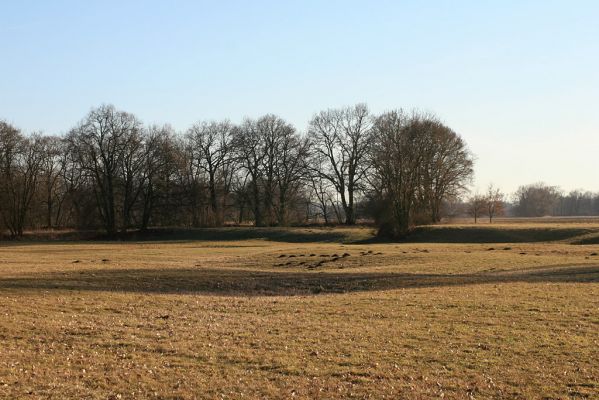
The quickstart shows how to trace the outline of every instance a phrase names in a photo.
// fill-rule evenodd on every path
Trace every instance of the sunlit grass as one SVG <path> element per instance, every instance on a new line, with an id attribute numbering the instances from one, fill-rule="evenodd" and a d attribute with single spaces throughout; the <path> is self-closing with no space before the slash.
<path id="1" fill-rule="evenodd" d="M 31 244 L 0 246 L 0 398 L 161 398 L 323 398 L 541 398 L 596 397 L 599 390 L 599 258 L 597 245 L 582 246 L 565 243 L 506 243 L 462 244 L 420 243 L 388 244 L 292 243 L 252 240 L 164 242 Z"/>

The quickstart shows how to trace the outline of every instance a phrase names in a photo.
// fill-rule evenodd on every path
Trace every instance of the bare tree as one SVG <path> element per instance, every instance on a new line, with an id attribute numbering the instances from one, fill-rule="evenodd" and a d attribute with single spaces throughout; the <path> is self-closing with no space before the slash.
<path id="1" fill-rule="evenodd" d="M 63 138 L 63 150 L 59 159 L 60 169 L 61 175 L 60 179 L 64 186 L 64 192 L 58 207 L 56 219 L 56 225 L 65 225 L 69 216 L 71 216 L 71 224 L 78 227 L 85 225 L 83 222 L 88 198 L 88 186 L 91 186 L 91 178 L 83 170 L 78 163 L 79 157 L 73 143 Z M 62 203 L 68 203 L 65 208 Z"/>
<path id="2" fill-rule="evenodd" d="M 117 196 L 120 191 L 124 192 L 124 200 L 121 206 L 125 219 L 123 229 L 128 226 L 129 211 L 138 191 L 135 180 L 142 164 L 138 159 L 137 152 L 143 148 L 140 137 L 141 123 L 131 114 L 117 110 L 112 106 L 104 105 L 96 109 L 91 110 L 85 119 L 69 134 L 68 139 L 76 154 L 79 165 L 92 178 L 98 208 L 106 230 L 109 235 L 117 234 Z"/>
<path id="3" fill-rule="evenodd" d="M 50 230 L 57 221 L 53 219 L 55 214 L 57 220 L 60 216 L 60 210 L 65 193 L 65 189 L 62 180 L 62 169 L 64 165 L 61 161 L 65 148 L 62 138 L 52 136 L 40 137 L 41 157 L 40 182 L 43 189 L 44 203 L 46 207 L 46 227 Z"/>
<path id="4" fill-rule="evenodd" d="M 268 114 L 258 119 L 256 123 L 256 127 L 259 138 L 262 144 L 261 148 L 263 152 L 260 175 L 258 175 L 263 192 L 263 215 L 266 225 L 273 225 L 275 217 L 275 208 L 274 204 L 276 187 L 276 176 L 278 165 L 278 154 L 283 138 L 291 133 L 294 129 L 282 119 L 272 114 Z"/>
<path id="5" fill-rule="evenodd" d="M 140 125 L 134 128 L 124 137 L 122 161 L 120 164 L 120 177 L 122 180 L 122 231 L 124 232 L 132 226 L 132 216 L 134 208 L 139 199 L 144 186 L 144 170 L 147 164 L 146 159 L 150 149 L 146 146 L 143 131 Z"/>
<path id="6" fill-rule="evenodd" d="M 252 206 L 256 226 L 272 225 L 276 224 L 283 225 L 287 224 L 288 215 L 290 204 L 297 192 L 301 181 L 306 175 L 306 161 L 308 157 L 308 141 L 297 133 L 294 127 L 281 118 L 274 115 L 268 114 L 256 120 L 247 119 L 239 126 L 235 128 L 234 139 L 235 159 L 241 170 L 236 178 L 237 186 L 237 202 L 243 201 L 243 206 L 249 202 Z"/>
<path id="7" fill-rule="evenodd" d="M 263 218 L 260 186 L 263 161 L 265 157 L 264 144 L 256 121 L 247 118 L 240 126 L 235 129 L 234 136 L 234 145 L 236 153 L 236 158 L 249 179 L 248 185 L 251 193 L 250 197 L 253 210 L 255 227 L 264 225 Z"/>
<path id="8" fill-rule="evenodd" d="M 288 209 L 293 197 L 297 192 L 301 183 L 304 179 L 306 175 L 307 164 L 306 164 L 309 154 L 309 142 L 307 138 L 301 138 L 290 125 L 288 128 L 281 131 L 281 135 L 276 153 L 276 163 L 275 176 L 278 192 L 278 202 L 276 210 L 278 225 L 286 225 L 288 222 Z"/>
<path id="9" fill-rule="evenodd" d="M 329 210 L 331 206 L 334 206 L 333 196 L 335 192 L 328 180 L 321 178 L 325 162 L 324 157 L 320 152 L 312 152 L 310 160 L 308 162 L 308 173 L 307 171 L 310 198 L 312 199 L 311 203 L 321 212 L 319 214 L 324 218 L 324 223 L 328 225 L 331 221 Z"/>
<path id="10" fill-rule="evenodd" d="M 487 211 L 487 207 L 488 203 L 486 196 L 476 193 L 470 197 L 467 204 L 467 208 L 468 214 L 474 218 L 474 223 L 476 224 L 479 218 L 484 215 Z"/>
<path id="11" fill-rule="evenodd" d="M 39 175 L 42 165 L 42 141 L 40 135 L 34 135 L 30 137 L 25 137 L 15 128 L 4 121 L 0 121 L 0 213 L 5 224 L 13 237 L 22 236 L 30 206 L 38 186 Z"/>
<path id="12" fill-rule="evenodd" d="M 326 169 L 312 171 L 319 174 L 321 179 L 326 179 L 334 186 L 339 195 L 345 215 L 345 224 L 355 224 L 355 196 L 362 187 L 361 184 L 368 170 L 367 159 L 367 154 L 370 142 L 372 123 L 367 106 L 363 104 L 358 105 L 341 109 L 331 109 L 321 112 L 313 117 L 309 125 L 309 132 L 315 151 L 321 154 L 327 161 Z"/>
<path id="13" fill-rule="evenodd" d="M 194 159 L 200 169 L 207 175 L 208 187 L 210 195 L 210 204 L 214 219 L 214 225 L 222 225 L 223 221 L 223 216 L 219 200 L 218 202 L 219 192 L 218 181 L 220 180 L 222 184 L 220 189 L 224 192 L 227 188 L 226 181 L 229 176 L 225 175 L 218 176 L 226 170 L 228 165 L 231 161 L 232 143 L 233 125 L 228 121 L 223 121 L 219 122 L 199 122 L 195 124 L 188 130 L 188 134 L 192 143 Z"/>
<path id="14" fill-rule="evenodd" d="M 234 196 L 234 203 L 237 209 L 238 214 L 236 219 L 239 224 L 243 223 L 245 219 L 245 214 L 246 206 L 251 203 L 250 198 L 251 197 L 249 183 L 249 173 L 236 173 L 238 174 L 233 174 L 231 184 L 231 189 Z"/>
<path id="15" fill-rule="evenodd" d="M 454 197 L 463 190 L 472 173 L 472 161 L 464 143 L 458 135 L 443 125 L 433 116 L 414 113 L 408 115 L 400 110 L 386 113 L 377 119 L 374 126 L 374 143 L 371 155 L 374 172 L 368 179 L 371 186 L 371 196 L 374 200 L 376 213 L 381 227 L 381 234 L 399 237 L 406 235 L 413 224 L 420 220 L 421 215 L 427 215 L 435 221 L 439 221 L 441 206 L 444 201 Z"/>
<path id="16" fill-rule="evenodd" d="M 169 186 L 172 176 L 176 174 L 176 160 L 177 152 L 173 137 L 174 135 L 173 129 L 167 125 L 162 126 L 152 125 L 147 130 L 144 146 L 144 162 L 141 194 L 142 202 L 141 222 L 140 226 L 142 230 L 147 229 L 158 201 L 163 197 L 175 197 L 175 194 L 169 191 Z M 163 199 L 163 204 L 168 207 L 173 205 L 174 199 Z"/>
<path id="17" fill-rule="evenodd" d="M 553 214 L 554 208 L 557 203 L 560 196 L 560 190 L 556 187 L 547 185 L 543 183 L 530 184 L 532 185 L 521 186 L 517 191 L 515 195 L 515 211 L 517 216 L 526 217 L 540 217 Z"/>
<path id="18" fill-rule="evenodd" d="M 497 216 L 503 215 L 504 211 L 504 195 L 499 188 L 494 187 L 494 185 L 490 184 L 487 190 L 486 199 L 487 205 L 487 209 L 486 211 L 489 218 L 489 223 L 492 223 L 494 217 Z"/>
<path id="19" fill-rule="evenodd" d="M 204 193 L 205 185 L 203 172 L 199 165 L 195 160 L 194 153 L 194 145 L 188 134 L 183 138 L 179 138 L 175 141 L 177 150 L 176 164 L 177 166 L 177 185 L 183 189 L 181 194 L 184 199 L 183 203 L 187 211 L 188 223 L 194 227 L 198 227 L 202 225 L 201 216 L 201 208 L 204 202 Z"/>
<path id="20" fill-rule="evenodd" d="M 428 139 L 422 151 L 426 154 L 423 169 L 423 200 L 428 203 L 432 222 L 435 223 L 441 221 L 441 208 L 443 201 L 449 197 L 457 197 L 465 191 L 473 172 L 473 160 L 462 138 L 449 128 L 441 123 L 436 117 L 429 115 L 415 117 L 413 123 L 415 129 L 421 129 Z"/>
<path id="21" fill-rule="evenodd" d="M 404 236 L 409 230 L 412 223 L 413 213 L 417 203 L 417 196 L 422 184 L 421 168 L 425 155 L 422 149 L 426 142 L 426 138 L 416 122 L 401 111 L 387 112 L 378 118 L 375 125 L 375 145 L 373 151 L 373 162 L 377 177 L 376 182 L 380 185 L 375 191 L 383 196 L 381 200 L 384 205 L 380 208 L 387 211 L 380 217 L 381 234 L 397 237 Z"/>

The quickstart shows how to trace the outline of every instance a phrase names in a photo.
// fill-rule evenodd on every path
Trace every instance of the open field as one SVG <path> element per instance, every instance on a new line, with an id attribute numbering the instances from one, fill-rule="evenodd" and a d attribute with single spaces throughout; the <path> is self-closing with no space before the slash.
<path id="1" fill-rule="evenodd" d="M 302 229 L 251 231 L 238 229 L 204 231 L 178 241 L 6 243 L 0 247 L 0 398 L 107 399 L 149 398 L 164 399 L 220 398 L 393 398 L 522 398 L 599 398 L 599 264 L 598 223 L 555 223 L 542 226 L 533 222 L 516 227 L 507 223 L 477 231 L 466 225 L 437 226 L 417 232 L 414 243 L 393 244 L 372 242 L 370 229 Z"/>

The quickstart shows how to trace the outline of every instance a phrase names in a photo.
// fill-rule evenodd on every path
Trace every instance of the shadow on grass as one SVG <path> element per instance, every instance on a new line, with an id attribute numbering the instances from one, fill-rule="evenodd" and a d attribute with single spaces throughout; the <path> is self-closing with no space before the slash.
<path id="1" fill-rule="evenodd" d="M 398 289 L 520 282 L 538 283 L 543 282 L 585 283 L 599 282 L 599 266 L 577 266 L 567 267 L 561 266 L 512 271 L 495 272 L 491 271 L 472 274 L 435 274 L 324 272 L 312 271 L 291 271 L 270 272 L 239 269 L 217 269 L 200 267 L 195 269 L 116 269 L 84 270 L 38 275 L 29 275 L 0 279 L 0 289 L 18 289 L 102 291 L 146 293 L 188 293 L 250 296 L 259 295 L 299 295 L 323 293 L 338 293 Z"/>
<path id="2" fill-rule="evenodd" d="M 127 242 L 132 241 L 144 242 L 161 241 L 226 241 L 265 240 L 277 242 L 302 243 L 314 242 L 331 243 L 355 243 L 371 237 L 373 233 L 372 229 L 367 227 L 231 227 L 223 227 L 221 228 L 154 228 L 142 231 L 130 231 L 112 236 L 96 231 L 63 231 L 31 232 L 18 239 L 13 239 L 6 237 L 0 237 L 0 243 L 18 245 L 33 242 L 41 242 L 56 243 L 78 241 L 97 241 L 104 242 L 123 241 Z"/>
<path id="3" fill-rule="evenodd" d="M 414 230 L 407 239 L 408 242 L 421 243 L 527 243 L 561 241 L 574 241 L 576 238 L 597 233 L 597 229 L 581 228 L 552 228 L 548 227 L 534 228 L 508 228 L 504 226 L 500 227 L 458 227 L 439 227 L 431 226 L 429 227 L 419 227 Z"/>
<path id="4" fill-rule="evenodd" d="M 131 232 L 123 239 L 138 241 L 163 241 L 167 240 L 184 241 L 224 241 L 265 240 L 280 242 L 298 243 L 319 242 L 350 242 L 361 239 L 365 232 L 358 229 L 310 228 L 290 228 L 286 227 L 276 228 L 246 227 L 230 227 L 228 228 L 208 228 L 186 229 L 154 229 L 146 231 Z"/>

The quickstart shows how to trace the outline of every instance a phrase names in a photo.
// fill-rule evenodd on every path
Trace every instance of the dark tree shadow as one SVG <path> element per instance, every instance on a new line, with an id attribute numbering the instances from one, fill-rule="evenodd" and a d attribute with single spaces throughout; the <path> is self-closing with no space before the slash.
<path id="1" fill-rule="evenodd" d="M 332 228 L 298 228 L 276 227 L 269 228 L 259 227 L 226 227 L 224 228 L 169 229 L 155 229 L 144 231 L 135 231 L 129 232 L 126 236 L 121 238 L 125 240 L 142 241 L 169 241 L 173 240 L 180 241 L 223 241 L 266 240 L 278 242 L 300 243 L 317 242 L 339 242 L 352 241 L 353 239 L 350 234 L 341 230 L 336 230 Z"/>
<path id="2" fill-rule="evenodd" d="M 321 272 L 317 270 L 301 272 L 284 270 L 275 272 L 223 268 L 155 269 L 118 269 L 84 270 L 33 275 L 29 274 L 16 277 L 0 279 L 0 289 L 19 289 L 101 291 L 149 293 L 190 293 L 250 296 L 259 295 L 299 295 L 325 293 L 337 293 L 430 287 L 438 287 L 519 282 L 537 283 L 542 282 L 589 283 L 599 282 L 599 266 L 576 266 L 568 267 L 560 266 L 528 269 L 524 270 L 496 272 L 491 271 L 471 274 L 430 274 L 384 273 Z"/>
<path id="3" fill-rule="evenodd" d="M 469 226 L 467 227 L 439 227 L 432 226 L 428 227 L 417 227 L 406 239 L 405 241 L 419 243 L 531 243 L 574 240 L 579 237 L 591 234 L 596 233 L 598 229 L 583 228 L 554 228 L 546 227 L 524 228 L 515 227 L 513 228 L 501 227 L 497 228 L 492 226 L 478 227 Z"/>
<path id="4" fill-rule="evenodd" d="M 80 241 L 124 241 L 159 242 L 174 241 L 184 242 L 193 241 L 226 241 L 265 240 L 277 242 L 300 243 L 318 242 L 327 243 L 354 243 L 364 239 L 364 236 L 370 237 L 370 233 L 364 230 L 338 229 L 334 227 L 224 227 L 220 228 L 154 228 L 142 231 L 134 230 L 112 236 L 97 231 L 61 232 L 48 232 L 28 233 L 16 240 L 0 236 L 0 242 L 17 245 L 22 244 L 27 244 L 31 242 L 46 242 L 50 243 Z"/>

